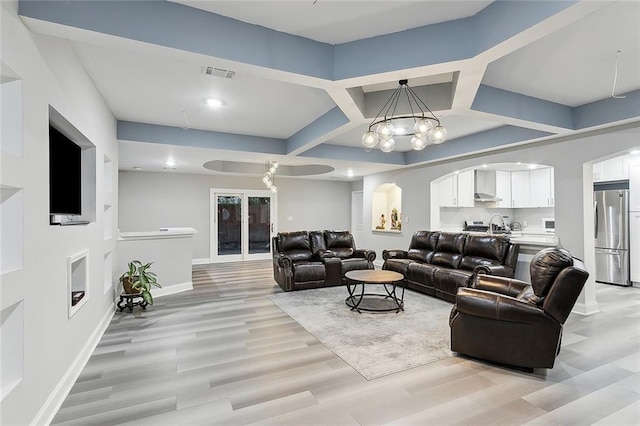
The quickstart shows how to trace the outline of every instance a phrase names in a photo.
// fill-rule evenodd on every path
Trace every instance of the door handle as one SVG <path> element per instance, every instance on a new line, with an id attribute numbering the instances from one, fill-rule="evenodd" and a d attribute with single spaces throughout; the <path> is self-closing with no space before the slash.
<path id="1" fill-rule="evenodd" d="M 271 231 L 269 232 L 273 233 L 274 231 L 274 225 L 272 222 L 270 227 Z"/>
<path id="2" fill-rule="evenodd" d="M 594 238 L 598 239 L 598 205 L 597 201 L 594 201 Z"/>

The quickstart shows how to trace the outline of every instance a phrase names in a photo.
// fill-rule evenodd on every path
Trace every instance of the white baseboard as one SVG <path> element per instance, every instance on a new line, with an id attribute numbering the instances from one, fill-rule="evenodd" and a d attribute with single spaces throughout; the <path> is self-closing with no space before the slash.
<path id="1" fill-rule="evenodd" d="M 152 288 L 152 294 L 154 298 L 160 297 L 185 291 L 192 290 L 193 286 L 192 281 L 176 284 L 170 286 L 159 288 Z"/>
<path id="2" fill-rule="evenodd" d="M 575 313 L 585 316 L 592 315 L 598 312 L 599 312 L 597 301 L 592 303 L 587 304 L 581 303 L 576 303 L 573 308 L 572 312 Z"/>
<path id="3" fill-rule="evenodd" d="M 210 258 L 199 258 L 197 259 L 192 259 L 192 265 L 199 265 L 208 264 L 212 263 Z"/>
<path id="4" fill-rule="evenodd" d="M 31 425 L 49 425 L 75 383 L 96 347 L 109 324 L 115 312 L 114 307 L 110 307 L 72 364 L 48 398 L 31 423 Z"/>

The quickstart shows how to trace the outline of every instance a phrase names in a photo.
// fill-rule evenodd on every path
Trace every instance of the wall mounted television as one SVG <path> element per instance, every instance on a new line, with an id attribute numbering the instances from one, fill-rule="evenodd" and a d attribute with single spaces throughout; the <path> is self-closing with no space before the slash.
<path id="1" fill-rule="evenodd" d="M 60 224 L 63 220 L 54 216 L 59 216 L 82 215 L 82 180 L 81 176 L 82 164 L 82 148 L 68 137 L 51 125 L 49 125 L 49 187 L 51 223 Z"/>

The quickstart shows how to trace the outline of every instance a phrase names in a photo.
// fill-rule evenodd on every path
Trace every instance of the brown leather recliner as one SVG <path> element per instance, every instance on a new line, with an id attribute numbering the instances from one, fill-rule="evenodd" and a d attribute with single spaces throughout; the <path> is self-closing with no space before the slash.
<path id="1" fill-rule="evenodd" d="M 589 275 L 582 261 L 572 256 L 567 250 L 560 248 L 549 248 L 539 251 L 533 258 L 530 266 L 531 284 L 516 279 L 480 274 L 475 277 L 471 288 L 458 288 L 456 301 L 450 315 L 451 351 L 499 363 L 528 368 L 552 368 L 560 348 L 563 326 L 573 307 Z"/>

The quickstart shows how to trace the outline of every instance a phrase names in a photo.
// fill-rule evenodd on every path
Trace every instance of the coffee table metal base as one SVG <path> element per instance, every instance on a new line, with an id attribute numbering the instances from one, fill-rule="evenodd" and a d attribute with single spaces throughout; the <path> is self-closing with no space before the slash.
<path id="1" fill-rule="evenodd" d="M 391 291 L 388 290 L 387 285 L 383 285 L 388 294 L 368 293 L 361 293 L 358 295 L 352 295 L 346 298 L 345 301 L 346 305 L 360 313 L 364 311 L 367 312 L 391 312 L 395 311 L 397 314 L 400 310 L 404 310 L 404 304 L 403 300 L 404 292 L 404 287 L 402 287 L 402 292 L 399 298 L 396 296 L 395 291 L 396 286 L 392 284 L 387 284 L 393 287 Z M 373 298 L 379 298 L 383 300 L 388 300 L 394 303 L 388 308 L 377 308 L 362 306 L 362 302 Z M 364 287 L 365 284 L 353 284 L 354 291 L 357 285 Z"/>

